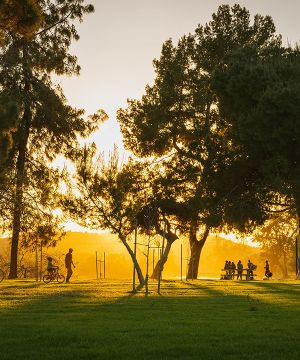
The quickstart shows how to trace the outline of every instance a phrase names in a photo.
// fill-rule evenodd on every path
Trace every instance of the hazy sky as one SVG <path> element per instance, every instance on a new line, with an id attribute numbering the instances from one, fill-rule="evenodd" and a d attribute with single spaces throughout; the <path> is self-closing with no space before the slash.
<path id="1" fill-rule="evenodd" d="M 70 103 L 74 106 L 86 109 L 87 113 L 91 113 L 102 107 L 108 114 L 110 119 L 92 138 L 102 150 L 108 151 L 116 142 L 122 151 L 121 135 L 115 117 L 116 109 L 126 106 L 126 98 L 139 98 L 143 93 L 145 85 L 153 82 L 154 74 L 152 64 L 152 60 L 159 57 L 162 43 L 169 38 L 176 40 L 183 35 L 194 31 L 198 24 L 203 24 L 211 20 L 212 13 L 216 11 L 219 5 L 239 3 L 249 9 L 252 15 L 258 13 L 272 16 L 276 25 L 278 33 L 282 34 L 284 42 L 289 41 L 292 45 L 300 39 L 300 0 L 262 0 L 228 1 L 206 0 L 92 0 L 96 12 L 85 17 L 83 23 L 78 26 L 80 40 L 72 45 L 71 52 L 77 55 L 82 69 L 80 77 L 61 78 L 60 82 Z"/>

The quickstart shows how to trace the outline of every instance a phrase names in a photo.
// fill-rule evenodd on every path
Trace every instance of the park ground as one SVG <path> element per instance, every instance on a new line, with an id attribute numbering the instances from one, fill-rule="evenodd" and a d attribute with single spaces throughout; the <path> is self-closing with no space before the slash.
<path id="1" fill-rule="evenodd" d="M 45 284 L 26 281 L 11 281 L 5 280 L 0 285 L 0 360 L 71 359 L 176 359 L 242 359 L 287 360 L 300 359 L 300 281 L 254 281 L 250 282 L 199 280 L 191 282 L 162 281 L 161 295 L 156 294 L 156 283 L 150 283 L 150 294 L 146 297 L 143 289 L 132 295 L 130 281 L 112 281 L 108 280 L 83 282 L 77 281 L 71 284 Z"/>

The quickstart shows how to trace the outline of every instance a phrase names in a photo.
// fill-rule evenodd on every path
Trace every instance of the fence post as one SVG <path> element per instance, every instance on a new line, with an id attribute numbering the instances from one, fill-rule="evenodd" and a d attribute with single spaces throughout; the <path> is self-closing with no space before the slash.
<path id="1" fill-rule="evenodd" d="M 98 263 L 97 250 L 96 252 L 96 277 L 98 281 Z"/>
<path id="2" fill-rule="evenodd" d="M 296 265 L 296 276 L 297 278 L 300 268 L 299 270 L 300 263 L 299 265 L 298 252 L 299 248 L 298 235 L 296 238 L 295 245 L 295 249 Z"/>
<path id="3" fill-rule="evenodd" d="M 106 262 L 105 251 L 104 254 L 104 280 L 106 277 Z"/>
<path id="4" fill-rule="evenodd" d="M 181 280 L 182 282 L 182 277 L 183 263 L 183 252 L 182 243 L 181 246 Z"/>
<path id="5" fill-rule="evenodd" d="M 164 223 L 163 234 L 163 238 L 161 254 L 160 261 L 160 268 L 158 280 L 158 294 L 160 294 L 160 289 L 162 275 L 163 265 L 162 263 L 163 263 L 162 259 L 163 261 L 164 245 L 165 240 L 166 224 L 166 220 Z"/>
<path id="6" fill-rule="evenodd" d="M 42 262 L 43 250 L 43 246 L 42 241 L 41 239 L 40 252 L 40 281 L 42 281 Z"/>

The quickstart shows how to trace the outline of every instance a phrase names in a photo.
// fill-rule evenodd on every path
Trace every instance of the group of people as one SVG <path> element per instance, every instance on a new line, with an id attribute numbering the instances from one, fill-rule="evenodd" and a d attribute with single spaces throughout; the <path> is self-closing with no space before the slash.
<path id="1" fill-rule="evenodd" d="M 73 273 L 72 266 L 75 268 L 75 266 L 73 262 L 72 255 L 73 250 L 74 249 L 70 248 L 68 253 L 65 256 L 65 266 L 67 270 L 66 283 L 69 283 L 71 277 Z M 52 272 L 58 271 L 58 266 L 54 265 L 53 262 L 53 258 L 49 256 L 50 257 L 47 257 L 48 262 L 47 267 L 47 271 L 50 273 L 54 273 Z"/>
<path id="2" fill-rule="evenodd" d="M 236 265 L 233 261 L 226 260 L 225 262 L 224 269 L 226 272 L 224 279 L 229 280 L 235 279 L 234 278 L 236 273 L 236 278 L 237 280 L 241 279 L 242 280 L 243 271 L 244 267 L 241 260 L 240 259 Z M 257 266 L 253 264 L 250 260 L 248 260 L 247 267 L 247 271 L 245 275 L 246 276 L 246 280 L 253 280 L 254 276 L 253 271 L 257 269 Z"/>
<path id="3" fill-rule="evenodd" d="M 237 265 L 232 261 L 228 261 L 227 259 L 224 266 L 224 270 L 226 270 L 226 274 L 225 279 L 232 280 L 230 279 L 234 279 L 235 273 L 237 269 L 237 281 L 240 277 L 241 281 L 242 279 L 243 266 L 240 259 L 237 264 Z"/>
<path id="4" fill-rule="evenodd" d="M 225 279 L 229 280 L 234 279 L 236 273 L 236 279 L 238 280 L 242 280 L 243 271 L 244 267 L 240 259 L 236 265 L 233 261 L 230 261 L 226 260 L 224 267 L 226 274 L 224 278 Z M 248 261 L 245 275 L 247 280 L 253 280 L 254 276 L 253 272 L 257 269 L 257 265 L 253 264 L 249 259 Z M 266 260 L 265 271 L 265 276 L 268 280 L 272 275 L 268 261 L 269 260 Z"/>

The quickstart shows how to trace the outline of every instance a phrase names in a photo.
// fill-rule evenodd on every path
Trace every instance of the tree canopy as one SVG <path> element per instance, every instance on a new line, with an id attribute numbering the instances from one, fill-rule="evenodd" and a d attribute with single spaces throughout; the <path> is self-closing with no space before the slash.
<path id="1" fill-rule="evenodd" d="M 165 157 L 165 201 L 173 204 L 182 220 L 188 224 L 191 250 L 191 277 L 197 277 L 199 257 L 210 228 L 228 225 L 244 230 L 256 222 L 260 223 L 263 219 L 262 200 L 253 184 L 247 166 L 243 162 L 244 169 L 239 166 L 232 167 L 238 164 L 233 160 L 240 157 L 238 146 L 233 146 L 231 140 L 225 137 L 228 125 L 219 109 L 217 95 L 212 83 L 216 69 L 221 65 L 228 55 L 243 47 L 254 46 L 260 50 L 281 46 L 281 37 L 275 34 L 275 26 L 270 16 L 255 15 L 252 23 L 249 11 L 239 5 L 230 6 L 222 4 L 212 16 L 212 20 L 207 24 L 198 26 L 194 33 L 181 38 L 175 46 L 171 39 L 165 42 L 159 59 L 154 60 L 155 75 L 154 84 L 145 88 L 145 93 L 140 100 L 128 100 L 128 108 L 119 110 L 118 115 L 126 147 L 140 157 Z M 203 229 L 201 235 L 198 229 Z"/>
<path id="2" fill-rule="evenodd" d="M 228 131 L 226 135 L 240 150 L 241 157 L 249 164 L 249 168 L 255 176 L 253 180 L 268 197 L 265 206 L 271 209 L 277 206 L 277 211 L 285 211 L 293 208 L 300 214 L 300 190 L 298 181 L 300 174 L 300 145 L 299 122 L 300 104 L 299 100 L 300 94 L 299 82 L 300 78 L 300 53 L 298 48 L 277 48 L 267 51 L 260 51 L 256 48 L 251 47 L 241 49 L 227 58 L 215 73 L 214 87 L 218 95 L 220 111 L 227 123 Z"/>

